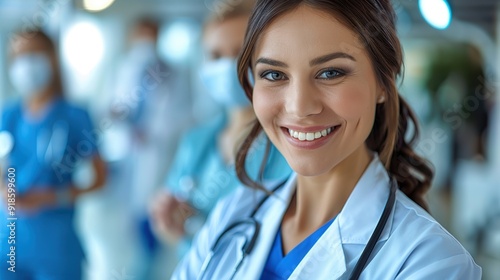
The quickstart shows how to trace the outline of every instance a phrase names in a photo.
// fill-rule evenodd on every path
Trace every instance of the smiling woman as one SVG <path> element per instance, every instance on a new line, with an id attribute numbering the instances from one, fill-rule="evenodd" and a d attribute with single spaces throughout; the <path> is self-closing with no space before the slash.
<path id="1" fill-rule="evenodd" d="M 321 4 L 320 0 L 316 9 L 308 8 L 313 16 L 306 21 L 301 13 L 295 13 L 296 21 L 290 21 L 285 24 L 276 24 L 277 28 L 266 30 L 261 37 L 247 36 L 251 40 L 241 58 L 240 68 L 242 83 L 247 92 L 254 90 L 254 105 L 259 111 L 259 100 L 271 106 L 269 100 L 259 98 L 260 94 L 271 88 L 274 93 L 276 86 L 283 85 L 292 86 L 292 92 L 307 92 L 305 101 L 301 96 L 286 96 L 287 107 L 285 111 L 293 110 L 294 102 L 302 106 L 311 106 L 311 102 L 320 98 L 331 108 L 330 113 L 315 114 L 314 118 L 307 118 L 306 122 L 321 123 L 343 137 L 337 141 L 339 146 L 336 158 L 332 164 L 336 165 L 354 151 L 354 147 L 359 147 L 360 141 L 367 144 L 359 148 L 367 148 L 378 153 L 382 162 L 397 179 L 401 189 L 423 208 L 428 209 L 423 197 L 429 186 L 434 173 L 425 161 L 415 154 L 411 147 L 418 136 L 418 130 L 405 142 L 406 129 L 409 122 L 416 123 L 415 118 L 404 100 L 399 97 L 395 83 L 396 77 L 400 73 L 402 62 L 402 52 L 396 33 L 386 32 L 394 23 L 392 15 L 381 11 L 371 13 L 372 19 L 356 17 L 356 8 L 376 10 L 376 2 L 364 1 L 349 7 L 335 7 L 338 3 Z M 308 143 L 307 131 L 311 140 L 312 132 L 317 132 L 302 120 L 289 120 L 291 126 L 298 125 L 297 129 L 281 124 L 283 130 L 291 129 L 298 134 L 288 134 L 293 138 L 307 141 L 299 144 L 303 147 L 311 146 L 315 147 L 315 143 Z M 288 54 L 301 72 L 307 69 L 299 67 L 300 59 L 306 60 L 309 73 L 303 80 L 300 73 L 287 73 L 294 68 L 283 61 Z M 290 3 L 265 10 L 269 15 L 294 5 Z M 256 77 L 255 88 L 251 88 L 246 73 L 250 69 Z M 303 160 L 299 154 L 299 162 L 317 172 L 325 172 Z M 357 161 L 356 166 L 360 166 L 362 172 L 370 160 L 365 155 L 365 164 Z M 240 169 L 241 176 L 246 184 L 257 186 L 246 179 L 244 169 Z M 336 16 L 332 17 L 321 11 L 334 9 Z M 257 34 L 262 30 L 262 26 L 255 25 L 251 31 Z M 261 121 L 254 128 L 255 137 L 261 130 Z M 240 159 L 245 158 L 245 149 L 241 149 Z M 287 151 L 279 150 L 284 154 L 288 153 L 289 146 L 283 146 Z M 295 39 L 296 44 L 291 44 L 289 38 Z M 265 108 L 262 112 L 270 112 L 271 108 Z M 330 158 L 321 157 L 323 161 L 330 161 Z M 313 161 L 318 165 L 322 161 Z M 325 151 L 315 150 L 321 154 Z M 318 94 L 313 94 L 317 88 Z M 268 134 L 272 141 L 273 136 Z"/>
<path id="2" fill-rule="evenodd" d="M 285 17 L 280 18 L 263 34 L 255 48 L 253 69 L 256 81 L 253 94 L 254 106 L 261 125 L 273 143 L 277 145 L 295 171 L 305 176 L 315 176 L 341 169 L 343 164 L 348 166 L 354 163 L 358 168 L 348 170 L 361 173 L 371 160 L 367 146 L 363 145 L 371 130 L 373 125 L 377 100 L 384 98 L 384 91 L 377 85 L 376 77 L 366 53 L 361 51 L 352 56 L 341 51 L 340 43 L 345 42 L 350 45 L 359 44 L 355 35 L 338 21 L 313 8 L 305 7 Z M 284 50 L 275 42 L 282 42 L 286 40 L 288 47 Z M 320 133 L 326 129 L 326 135 L 316 138 L 316 132 Z M 360 175 L 348 176 L 342 176 L 354 178 Z M 325 158 L 325 154 L 332 155 Z"/>
<path id="3" fill-rule="evenodd" d="M 394 13 L 390 0 L 368 0 L 356 1 L 292 0 L 286 1 L 260 0 L 250 19 L 238 67 L 240 81 L 252 103 L 258 120 L 238 153 L 236 168 L 241 181 L 252 188 L 244 188 L 218 205 L 195 244 L 193 251 L 178 269 L 175 279 L 467 279 L 481 279 L 481 271 L 467 251 L 425 211 L 426 205 L 423 196 L 429 187 L 433 174 L 426 161 L 415 154 L 411 147 L 419 132 L 407 136 L 407 126 L 418 124 L 409 106 L 400 96 L 395 82 L 402 68 L 402 50 L 396 34 Z M 279 150 L 295 172 L 286 182 L 279 184 L 268 182 L 261 185 L 250 179 L 245 169 L 245 162 L 250 147 L 261 133 L 265 134 Z"/>

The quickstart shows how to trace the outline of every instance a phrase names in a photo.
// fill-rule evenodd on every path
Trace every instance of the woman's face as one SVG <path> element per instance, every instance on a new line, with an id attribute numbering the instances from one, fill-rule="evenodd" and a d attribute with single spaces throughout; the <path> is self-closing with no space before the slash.
<path id="1" fill-rule="evenodd" d="M 374 121 L 376 104 L 383 101 L 383 92 L 376 82 L 376 77 L 369 57 L 354 33 L 332 15 L 306 6 L 302 6 L 278 18 L 261 34 L 252 57 L 252 64 L 254 71 L 255 85 L 253 93 L 253 102 L 256 115 L 268 136 L 296 172 L 305 176 L 316 176 L 331 171 L 340 163 L 347 159 L 354 164 L 361 157 L 369 156 L 365 142 L 371 131 Z"/>
<path id="2" fill-rule="evenodd" d="M 42 36 L 35 33 L 34 36 L 26 37 L 19 35 L 13 40 L 12 47 L 12 56 L 9 68 L 9 77 L 14 88 L 20 95 L 23 99 L 30 100 L 40 94 L 44 94 L 47 96 L 56 94 L 55 81 L 56 74 L 54 70 L 56 69 L 56 60 L 55 53 L 50 43 L 45 40 Z"/>
<path id="3" fill-rule="evenodd" d="M 237 17 L 229 18 L 219 22 L 212 22 L 206 28 L 203 40 L 205 50 L 208 55 L 210 60 L 216 60 L 222 58 L 236 58 L 242 48 L 245 32 L 248 22 L 248 16 L 239 16 Z"/>
<path id="4" fill-rule="evenodd" d="M 239 16 L 224 19 L 223 21 L 215 21 L 209 24 L 205 29 L 204 46 L 206 53 L 208 53 L 208 59 L 200 70 L 200 77 L 208 92 L 215 101 L 224 108 L 229 110 L 247 108 L 251 105 L 238 80 L 236 58 L 242 48 L 245 32 L 248 22 L 248 16 Z"/>

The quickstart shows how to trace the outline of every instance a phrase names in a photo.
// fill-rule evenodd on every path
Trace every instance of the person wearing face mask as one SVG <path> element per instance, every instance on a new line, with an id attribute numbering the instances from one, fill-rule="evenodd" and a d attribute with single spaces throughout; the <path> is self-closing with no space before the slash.
<path id="1" fill-rule="evenodd" d="M 157 234 L 173 243 L 180 241 L 178 249 L 179 257 L 188 249 L 191 238 L 201 226 L 210 211 L 219 199 L 234 190 L 239 183 L 234 168 L 235 151 L 247 133 L 249 127 L 255 120 L 254 112 L 238 81 L 236 65 L 236 59 L 241 47 L 253 1 L 243 1 L 237 5 L 214 15 L 205 25 L 203 40 L 203 47 L 211 58 L 200 70 L 201 79 L 211 97 L 224 108 L 220 115 L 211 120 L 192 129 L 186 133 L 180 142 L 172 167 L 166 179 L 167 190 L 156 198 L 153 204 L 151 217 Z M 252 177 L 256 179 L 279 180 L 288 176 L 291 171 L 287 164 L 277 150 L 269 144 L 266 138 L 262 137 L 254 146 L 247 162 Z M 261 169 L 264 154 L 269 154 L 267 169 Z"/>
<path id="2" fill-rule="evenodd" d="M 86 111 L 66 101 L 63 93 L 55 46 L 48 36 L 40 31 L 16 33 L 12 41 L 12 58 L 9 67 L 9 74 L 12 85 L 21 99 L 3 109 L 0 127 L 0 131 L 11 135 L 13 145 L 7 156 L 6 168 L 15 171 L 14 182 L 5 176 L 7 170 L 2 170 L 4 177 L 0 179 L 2 198 L 0 202 L 0 218 L 6 222 L 8 217 L 13 218 L 11 227 L 0 227 L 0 279 L 49 279 L 54 280 L 81 279 L 84 254 L 79 240 L 73 227 L 75 211 L 74 203 L 81 195 L 99 189 L 105 182 L 105 166 L 99 155 L 90 118 Z M 91 160 L 95 176 L 90 188 L 82 189 L 73 185 L 72 175 L 81 160 Z"/>
<path id="3" fill-rule="evenodd" d="M 110 108 L 111 113 L 114 124 L 126 128 L 125 136 L 130 144 L 125 157 L 121 160 L 124 164 L 119 176 L 127 179 L 127 183 L 131 189 L 130 201 L 134 212 L 139 216 L 145 216 L 146 203 L 153 189 L 160 184 L 166 171 L 168 170 L 179 139 L 182 132 L 191 125 L 192 119 L 190 95 L 185 92 L 182 84 L 176 81 L 178 75 L 157 54 L 156 47 L 160 28 L 159 23 L 152 19 L 145 17 L 136 21 L 130 32 L 130 45 L 118 73 Z"/>
<path id="4" fill-rule="evenodd" d="M 147 204 L 156 190 L 160 186 L 174 156 L 178 141 L 184 130 L 191 125 L 191 99 L 178 72 L 163 61 L 157 52 L 157 43 L 162 23 L 150 15 L 143 15 L 132 22 L 127 32 L 127 46 L 114 71 L 110 71 L 107 78 L 109 98 L 101 109 L 101 116 L 110 120 L 110 128 L 103 131 L 103 157 L 109 167 L 107 190 L 96 196 L 85 209 L 84 222 L 93 226 L 86 229 L 86 242 L 91 245 L 99 243 L 99 246 L 93 246 L 88 255 L 93 257 L 89 266 L 93 279 L 110 279 L 111 268 L 122 270 L 138 279 L 152 279 L 151 275 L 165 269 L 158 264 L 165 253 L 156 241 L 150 229 L 148 217 Z"/>

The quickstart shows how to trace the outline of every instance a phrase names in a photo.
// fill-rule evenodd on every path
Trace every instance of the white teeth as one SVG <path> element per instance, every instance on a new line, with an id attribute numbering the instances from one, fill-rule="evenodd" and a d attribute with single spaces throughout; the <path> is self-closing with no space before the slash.
<path id="1" fill-rule="evenodd" d="M 301 141 L 312 141 L 320 138 L 326 136 L 331 133 L 332 129 L 328 128 L 321 131 L 315 132 L 298 132 L 291 129 L 288 129 L 289 134 L 294 138 L 295 138 Z"/>
<path id="2" fill-rule="evenodd" d="M 306 138 L 306 134 L 302 132 L 299 132 L 299 136 L 298 139 L 302 141 L 304 141 Z"/>

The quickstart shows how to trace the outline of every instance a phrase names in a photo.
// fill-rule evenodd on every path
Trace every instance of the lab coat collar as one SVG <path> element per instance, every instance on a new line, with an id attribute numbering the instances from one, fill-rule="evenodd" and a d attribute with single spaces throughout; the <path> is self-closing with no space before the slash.
<path id="1" fill-rule="evenodd" d="M 390 180 L 388 173 L 376 153 L 373 159 L 358 182 L 339 215 L 337 219 L 339 223 L 340 236 L 343 244 L 367 244 L 381 216 L 390 192 L 389 184 Z M 378 241 L 383 241 L 387 239 L 391 230 L 392 224 L 392 212 L 383 231 Z"/>
<path id="2" fill-rule="evenodd" d="M 346 273 L 346 261 L 343 246 L 347 244 L 358 244 L 366 246 L 377 224 L 385 206 L 389 193 L 389 177 L 383 165 L 376 154 L 374 158 L 356 185 L 344 207 L 335 220 L 306 255 L 303 260 L 297 267 L 289 279 L 339 279 Z M 392 213 L 379 240 L 380 241 L 387 240 L 392 226 Z"/>
<path id="3" fill-rule="evenodd" d="M 339 235 L 343 244 L 367 244 L 381 216 L 390 192 L 390 179 L 388 173 L 379 158 L 377 154 L 373 154 L 373 158 L 365 171 L 357 183 L 342 210 L 330 227 L 334 227 L 334 224 L 338 223 L 339 231 Z M 295 190 L 296 184 L 296 173 L 293 173 L 278 197 L 283 197 L 282 201 L 286 203 L 285 210 Z M 392 224 L 392 215 L 391 215 L 379 240 L 383 241 L 388 238 Z"/>
<path id="4" fill-rule="evenodd" d="M 366 245 L 374 230 L 383 211 L 389 192 L 389 178 L 385 169 L 378 156 L 374 155 L 373 159 L 355 187 L 342 211 L 296 268 L 289 279 L 339 279 L 346 271 L 346 264 L 343 245 L 348 243 Z M 240 272 L 245 272 L 241 279 L 259 279 L 285 212 L 296 189 L 296 174 L 293 173 L 283 187 L 267 200 L 255 216 L 260 221 L 262 226 L 253 255 L 252 261 L 244 263 Z M 392 215 L 391 215 L 379 240 L 387 240 L 392 224 Z"/>

